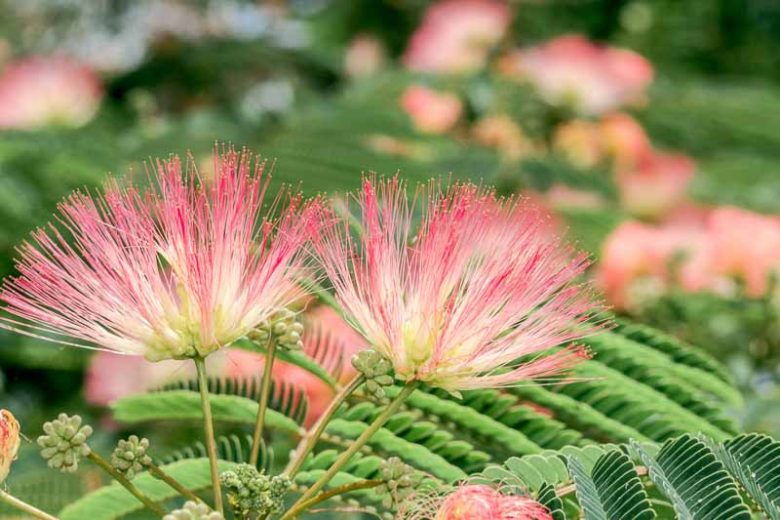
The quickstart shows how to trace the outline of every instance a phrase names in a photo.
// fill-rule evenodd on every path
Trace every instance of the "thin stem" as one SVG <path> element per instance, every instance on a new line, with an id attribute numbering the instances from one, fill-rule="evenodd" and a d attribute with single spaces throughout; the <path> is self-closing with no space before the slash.
<path id="1" fill-rule="evenodd" d="M 292 480 L 300 469 L 308 455 L 312 450 L 322 435 L 329 422 L 344 402 L 365 380 L 364 376 L 358 373 L 351 381 L 336 394 L 326 410 L 322 414 L 318 419 L 314 426 L 305 433 L 298 445 L 284 472 L 288 477 Z"/>
<path id="2" fill-rule="evenodd" d="M 367 443 L 370 439 L 400 407 L 408 396 L 413 392 L 417 385 L 416 380 L 405 385 L 395 398 L 389 403 L 385 409 L 361 434 L 334 462 L 332 466 L 302 495 L 292 508 L 294 509 L 304 502 L 310 499 L 326 485 L 351 458 L 355 453 Z"/>
<path id="3" fill-rule="evenodd" d="M 376 487 L 382 484 L 383 480 L 362 480 L 335 487 L 316 496 L 287 511 L 280 520 L 287 520 L 292 519 L 302 512 L 318 504 L 336 496 L 349 492 L 364 489 L 368 489 Z"/>
<path id="4" fill-rule="evenodd" d="M 214 497 L 215 510 L 220 513 L 224 514 L 221 489 L 219 477 L 216 446 L 212 414 L 207 383 L 205 360 L 201 357 L 195 357 L 194 360 L 196 366 L 200 393 L 204 419 L 204 428 L 208 455 L 210 463 L 212 486 Z"/>
<path id="5" fill-rule="evenodd" d="M 124 487 L 151 511 L 160 517 L 165 516 L 166 512 L 162 507 L 153 501 L 147 496 L 122 474 L 118 471 L 107 461 L 95 452 L 91 451 L 87 456 L 90 460 L 96 464 Z"/>
<path id="6" fill-rule="evenodd" d="M 265 421 L 265 417 L 268 404 L 272 379 L 272 370 L 276 352 L 276 340 L 270 333 L 266 353 L 265 362 L 258 410 L 256 419 L 251 452 L 249 462 L 251 466 L 256 466 L 258 461 Z"/>
<path id="7" fill-rule="evenodd" d="M 15 508 L 25 512 L 35 518 L 46 520 L 58 520 L 57 518 L 15 497 L 9 493 L 1 489 L 0 490 L 0 499 Z"/>
<path id="8" fill-rule="evenodd" d="M 183 496 L 195 502 L 203 502 L 202 499 L 190 490 L 183 486 L 182 484 L 166 473 L 159 467 L 151 462 L 148 467 L 150 474 L 156 478 L 164 482 Z"/>

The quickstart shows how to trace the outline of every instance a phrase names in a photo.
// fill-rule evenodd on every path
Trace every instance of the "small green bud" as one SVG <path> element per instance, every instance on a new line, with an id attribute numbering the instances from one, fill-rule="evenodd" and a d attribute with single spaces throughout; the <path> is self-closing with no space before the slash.
<path id="1" fill-rule="evenodd" d="M 211 511 L 207 505 L 202 503 L 198 503 L 193 501 L 187 501 L 181 509 L 174 510 L 163 517 L 163 520 L 225 520 L 223 515 L 215 511 Z"/>
<path id="2" fill-rule="evenodd" d="M 44 435 L 38 436 L 37 443 L 41 448 L 41 456 L 46 460 L 49 467 L 70 473 L 77 471 L 80 458 L 89 455 L 90 449 L 86 441 L 93 431 L 92 427 L 88 425 L 82 425 L 82 418 L 77 415 L 71 416 L 61 413 L 57 419 L 44 423 L 43 427 Z"/>
<path id="3" fill-rule="evenodd" d="M 303 324 L 298 321 L 298 315 L 289 309 L 283 308 L 275 314 L 269 319 L 260 324 L 249 336 L 252 340 L 260 342 L 266 342 L 273 336 L 278 346 L 292 350 L 298 350 L 304 347 L 301 338 L 304 329 Z"/>
<path id="4" fill-rule="evenodd" d="M 389 509 L 395 502 L 397 504 L 406 500 L 413 494 L 422 481 L 422 477 L 420 473 L 397 457 L 393 457 L 384 461 L 379 468 L 379 475 L 383 483 L 375 488 L 378 495 L 383 497 L 383 505 Z"/>
<path id="5" fill-rule="evenodd" d="M 240 464 L 233 470 L 221 473 L 220 479 L 227 493 L 229 503 L 237 518 L 253 517 L 265 518 L 274 513 L 281 511 L 284 497 L 292 484 L 286 476 L 275 476 L 271 477 L 260 472 L 253 466 L 246 464 Z"/>
<path id="6" fill-rule="evenodd" d="M 112 466 L 125 476 L 128 480 L 132 480 L 135 476 L 151 464 L 152 460 L 150 456 L 146 453 L 149 447 L 149 441 L 145 438 L 139 439 L 136 435 L 132 435 L 126 440 L 120 440 L 112 454 L 111 459 Z"/>
<path id="7" fill-rule="evenodd" d="M 385 392 L 384 387 L 394 384 L 394 378 L 392 374 L 392 364 L 379 353 L 371 349 L 367 349 L 355 354 L 352 359 L 352 366 L 359 372 L 363 374 L 366 379 L 365 389 L 368 394 L 379 400 L 385 399 Z"/>

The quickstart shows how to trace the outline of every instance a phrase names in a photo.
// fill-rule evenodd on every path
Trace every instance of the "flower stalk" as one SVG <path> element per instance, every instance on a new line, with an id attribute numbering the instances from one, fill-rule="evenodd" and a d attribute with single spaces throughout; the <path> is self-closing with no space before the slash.
<path id="1" fill-rule="evenodd" d="M 205 359 L 201 357 L 195 357 L 194 360 L 196 367 L 202 407 L 204 419 L 204 429 L 206 441 L 207 451 L 210 463 L 211 476 L 215 510 L 223 515 L 224 512 L 218 466 L 215 436 L 206 374 Z"/>
<path id="2" fill-rule="evenodd" d="M 35 518 L 43 520 L 57 520 L 57 518 L 21 500 L 2 489 L 0 489 L 0 500 L 19 510 L 24 512 Z"/>
<path id="3" fill-rule="evenodd" d="M 272 371 L 276 353 L 277 343 L 276 339 L 272 333 L 268 339 L 261 390 L 259 398 L 259 405 L 254 430 L 252 446 L 249 463 L 253 466 L 257 465 L 260 449 L 262 442 L 262 435 L 265 423 L 265 417 L 269 399 L 272 380 Z"/>
<path id="4" fill-rule="evenodd" d="M 156 478 L 164 482 L 183 496 L 189 500 L 199 503 L 203 503 L 203 500 L 172 477 L 166 473 L 159 467 L 153 463 L 148 465 L 148 472 Z"/>
<path id="5" fill-rule="evenodd" d="M 394 399 L 389 403 L 385 409 L 335 461 L 331 467 L 305 492 L 293 506 L 293 510 L 316 495 L 338 472 L 351 458 L 354 454 L 358 452 L 401 406 L 407 397 L 414 391 L 418 384 L 418 381 L 410 381 L 405 385 Z"/>
<path id="6" fill-rule="evenodd" d="M 319 440 L 328 424 L 338 410 L 345 401 L 365 380 L 363 374 L 358 373 L 355 377 L 336 394 L 326 410 L 322 414 L 318 419 L 314 426 L 307 431 L 302 438 L 291 459 L 285 469 L 284 474 L 293 479 L 303 464 L 306 458 Z"/>
<path id="7" fill-rule="evenodd" d="M 290 509 L 280 520 L 284 520 L 293 519 L 299 514 L 322 502 L 339 495 L 358 490 L 375 488 L 383 484 L 383 480 L 373 479 L 367 479 L 350 483 L 335 487 L 299 504 Z"/>
<path id="8" fill-rule="evenodd" d="M 125 488 L 151 511 L 161 518 L 167 513 L 161 506 L 154 502 L 139 489 L 129 480 L 106 460 L 92 450 L 86 456 Z"/>

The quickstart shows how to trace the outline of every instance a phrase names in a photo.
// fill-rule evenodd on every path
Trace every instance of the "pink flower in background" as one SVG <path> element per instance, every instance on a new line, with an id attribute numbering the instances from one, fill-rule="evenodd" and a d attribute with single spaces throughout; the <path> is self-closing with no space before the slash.
<path id="1" fill-rule="evenodd" d="M 652 147 L 649 138 L 639 123 L 632 117 L 627 114 L 618 112 L 607 115 L 600 121 L 600 130 L 602 145 L 607 155 L 611 157 L 617 172 L 636 167 L 644 159 L 652 154 Z"/>
<path id="2" fill-rule="evenodd" d="M 743 282 L 746 294 L 752 297 L 759 297 L 767 294 L 772 276 L 780 276 L 780 219 L 776 216 L 767 216 L 734 207 L 727 207 L 713 209 L 707 221 L 708 249 L 703 252 L 705 259 L 699 262 L 707 265 L 713 277 L 718 278 L 734 278 Z"/>
<path id="3" fill-rule="evenodd" d="M 640 99 L 653 77 L 652 65 L 641 56 L 631 51 L 598 45 L 578 35 L 569 35 L 557 38 L 538 46 L 516 52 L 504 61 L 504 71 L 523 78 L 531 82 L 545 101 L 556 106 L 566 106 L 583 115 L 598 115 Z"/>
<path id="4" fill-rule="evenodd" d="M 462 103 L 454 93 L 442 92 L 418 85 L 413 85 L 406 88 L 400 100 L 400 105 L 410 116 L 416 129 L 421 132 L 434 134 L 443 133 L 453 128 L 457 122 L 462 112 Z"/>
<path id="5" fill-rule="evenodd" d="M 405 66 L 414 71 L 441 73 L 465 73 L 472 72 L 484 66 L 490 50 L 502 39 L 508 28 L 511 21 L 511 12 L 505 3 L 495 0 L 444 0 L 433 4 L 428 8 L 420 25 L 412 36 L 402 59 Z"/>
<path id="6" fill-rule="evenodd" d="M 310 274 L 305 264 L 303 246 L 316 226 L 318 200 L 304 205 L 296 194 L 289 202 L 277 198 L 278 216 L 261 220 L 268 180 L 263 163 L 254 163 L 249 153 L 230 150 L 216 158 L 214 179 L 201 182 L 192 164 L 184 173 L 178 157 L 158 162 L 151 176 L 154 185 L 144 193 L 133 185 L 123 186 L 113 180 L 107 182 L 102 197 L 75 192 L 60 207 L 60 218 L 70 240 L 54 224 L 33 233 L 32 241 L 23 245 L 17 267 L 21 275 L 5 280 L 0 297 L 6 303 L 5 311 L 16 317 L 4 317 L 0 325 L 15 331 L 70 345 L 91 347 L 128 354 L 143 355 L 151 361 L 207 355 L 248 333 L 280 308 L 290 306 L 299 296 L 298 279 Z"/>
<path id="7" fill-rule="evenodd" d="M 321 363 L 332 373 L 336 373 L 339 377 L 340 382 L 345 383 L 351 380 L 356 371 L 351 363 L 352 356 L 361 350 L 367 348 L 367 341 L 359 334 L 332 308 L 321 304 L 305 314 L 306 327 L 303 335 L 304 350 L 309 356 L 315 359 L 321 359 L 317 352 L 322 349 L 332 350 L 333 355 L 328 357 L 339 357 L 328 363 Z"/>
<path id="8" fill-rule="evenodd" d="M 616 173 L 616 179 L 621 203 L 624 208 L 637 217 L 651 219 L 658 219 L 666 215 L 672 210 L 682 204 L 686 200 L 688 188 L 695 174 L 695 163 L 686 155 L 651 152 L 641 159 L 634 169 L 623 170 Z"/>
<path id="9" fill-rule="evenodd" d="M 344 69 L 347 76 L 355 78 L 370 76 L 378 72 L 383 65 L 386 59 L 386 53 L 381 41 L 376 37 L 365 33 L 354 38 L 350 43 L 347 48 L 344 59 Z"/>
<path id="10" fill-rule="evenodd" d="M 0 409 L 0 485 L 4 482 L 10 471 L 11 465 L 16 458 L 20 445 L 20 426 L 13 414 L 9 411 L 4 409 Z"/>
<path id="11" fill-rule="evenodd" d="M 97 111 L 103 94 L 101 82 L 92 70 L 64 56 L 34 56 L 8 64 L 0 73 L 0 129 L 19 129 L 28 130 L 57 125 L 72 127 L 82 126 L 91 120 Z"/>
<path id="12" fill-rule="evenodd" d="M 590 121 L 580 120 L 575 119 L 557 127 L 553 139 L 553 148 L 560 153 L 575 166 L 584 169 L 594 168 L 604 160 L 605 154 L 604 145 L 598 124 Z"/>
<path id="13" fill-rule="evenodd" d="M 608 237 L 603 245 L 601 259 L 596 276 L 598 283 L 605 293 L 609 302 L 618 309 L 632 308 L 646 299 L 651 299 L 665 293 L 672 283 L 672 262 L 674 258 L 692 254 L 700 248 L 703 239 L 700 228 L 679 225 L 658 226 L 631 221 L 619 225 Z M 696 273 L 682 273 L 681 276 L 688 278 L 692 284 L 699 283 L 690 278 Z"/>
<path id="14" fill-rule="evenodd" d="M 349 322 L 366 338 L 369 345 L 391 361 L 398 379 L 419 380 L 453 392 L 467 389 L 511 385 L 527 379 L 555 377 L 584 357 L 583 350 L 575 348 L 554 351 L 550 349 L 596 331 L 598 326 L 587 321 L 586 314 L 598 308 L 575 280 L 588 265 L 584 255 L 575 255 L 548 231 L 544 218 L 518 200 L 497 198 L 493 191 L 468 184 L 457 184 L 444 191 L 435 181 L 420 190 L 410 203 L 405 184 L 396 178 L 386 180 L 366 179 L 357 198 L 364 232 L 357 240 L 350 235 L 348 223 L 323 230 L 314 239 L 314 246 Z M 422 209 L 422 220 L 417 232 L 412 231 L 413 214 Z M 534 360 L 517 365 L 516 359 L 533 354 Z"/>
<path id="15" fill-rule="evenodd" d="M 533 150 L 533 144 L 520 127 L 509 116 L 501 114 L 484 117 L 477 122 L 472 129 L 472 133 L 476 141 L 485 146 L 497 149 L 505 158 L 516 161 Z"/>
<path id="16" fill-rule="evenodd" d="M 549 206 L 555 210 L 566 209 L 583 209 L 592 210 L 604 208 L 606 204 L 605 199 L 598 193 L 591 191 L 573 188 L 563 183 L 557 183 L 552 186 L 544 194 L 544 199 Z"/>

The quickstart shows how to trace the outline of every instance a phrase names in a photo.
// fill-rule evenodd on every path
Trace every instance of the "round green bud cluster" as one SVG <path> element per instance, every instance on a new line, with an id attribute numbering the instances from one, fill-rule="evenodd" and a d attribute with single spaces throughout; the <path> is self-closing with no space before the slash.
<path id="1" fill-rule="evenodd" d="M 49 467 L 70 473 L 77 471 L 79 459 L 83 456 L 88 456 L 91 450 L 86 441 L 93 431 L 92 427 L 88 425 L 82 425 L 82 418 L 77 415 L 71 416 L 61 413 L 57 419 L 44 423 L 43 428 L 45 434 L 38 437 L 37 442 L 41 449 L 41 455 L 47 462 Z"/>
<path id="2" fill-rule="evenodd" d="M 187 501 L 181 509 L 174 510 L 163 517 L 163 520 L 225 520 L 223 515 L 218 512 L 210 510 L 210 508 L 205 504 L 192 501 Z"/>
<path id="3" fill-rule="evenodd" d="M 397 457 L 392 457 L 383 461 L 379 469 L 379 476 L 383 483 L 375 488 L 378 495 L 383 497 L 383 505 L 388 508 L 394 503 L 399 503 L 404 501 L 411 497 L 421 482 L 422 478 L 420 473 Z"/>
<path id="4" fill-rule="evenodd" d="M 392 366 L 391 362 L 374 350 L 368 349 L 359 352 L 353 356 L 351 361 L 354 368 L 366 378 L 365 389 L 368 394 L 379 400 L 385 399 L 385 392 L 384 387 L 392 385 L 395 382 L 392 374 Z"/>
<path id="5" fill-rule="evenodd" d="M 291 486 L 290 480 L 284 476 L 275 476 L 271 477 L 260 472 L 253 466 L 246 464 L 241 464 L 231 471 L 221 473 L 220 479 L 227 492 L 228 502 L 237 517 L 242 518 L 249 516 L 253 518 L 264 518 L 282 509 L 284 496 Z"/>
<path id="6" fill-rule="evenodd" d="M 268 341 L 272 336 L 278 345 L 291 350 L 299 350 L 303 348 L 303 344 L 301 338 L 304 328 L 303 324 L 298 319 L 298 314 L 285 308 L 276 313 L 269 319 L 260 324 L 255 331 L 250 334 L 250 339 L 257 341 L 264 342 Z"/>
<path id="7" fill-rule="evenodd" d="M 135 476 L 151 464 L 152 460 L 150 456 L 146 453 L 149 447 L 149 441 L 145 438 L 140 439 L 135 435 L 131 435 L 128 439 L 119 441 L 111 456 L 111 463 L 114 468 L 125 476 L 128 480 L 132 480 Z"/>

